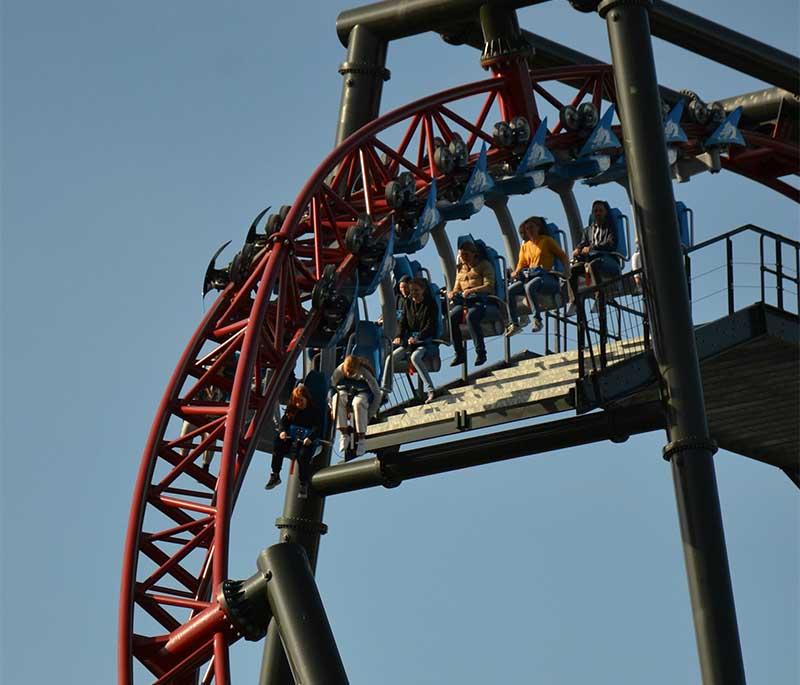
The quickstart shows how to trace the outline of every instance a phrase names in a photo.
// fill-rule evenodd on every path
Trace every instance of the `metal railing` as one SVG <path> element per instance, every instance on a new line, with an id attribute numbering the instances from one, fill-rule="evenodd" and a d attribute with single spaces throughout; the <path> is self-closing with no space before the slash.
<path id="1" fill-rule="evenodd" d="M 642 287 L 642 271 L 632 271 L 580 292 L 577 299 L 578 352 L 579 374 L 582 378 L 591 372 L 601 371 L 611 365 L 638 355 L 650 348 L 650 336 L 645 299 Z"/>
<path id="2" fill-rule="evenodd" d="M 800 315 L 800 242 L 751 224 L 747 224 L 688 248 L 685 253 L 686 275 L 695 323 L 733 314 L 739 308 L 761 302 L 793 315 Z M 650 349 L 650 335 L 642 271 L 633 271 L 579 292 L 577 306 L 577 344 L 579 352 L 579 373 L 581 378 Z M 562 315 L 554 314 L 550 317 L 556 326 L 562 326 L 565 340 L 568 322 Z"/>

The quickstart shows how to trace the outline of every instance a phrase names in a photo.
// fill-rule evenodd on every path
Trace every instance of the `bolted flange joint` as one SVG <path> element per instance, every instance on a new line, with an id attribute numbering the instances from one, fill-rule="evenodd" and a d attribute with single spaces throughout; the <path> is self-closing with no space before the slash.
<path id="1" fill-rule="evenodd" d="M 218 599 L 219 603 L 236 631 L 247 641 L 258 641 L 264 637 L 271 617 L 271 613 L 267 599 L 266 584 L 268 579 L 260 572 L 246 580 L 225 580 L 222 584 Z"/>
<path id="2" fill-rule="evenodd" d="M 380 77 L 384 82 L 390 80 L 391 76 L 391 71 L 384 67 L 364 62 L 353 62 L 345 61 L 339 67 L 338 71 L 342 76 L 353 74 L 376 76 Z"/>
<path id="3" fill-rule="evenodd" d="M 305 532 L 316 533 L 320 535 L 325 535 L 328 531 L 328 525 L 315 520 L 298 517 L 279 517 L 276 521 L 276 527 L 279 529 L 299 530 Z"/>
<path id="4" fill-rule="evenodd" d="M 718 446 L 716 442 L 709 438 L 691 436 L 686 438 L 673 441 L 664 446 L 662 454 L 665 461 L 671 461 L 673 456 L 682 452 L 692 450 L 702 450 L 710 452 L 712 455 L 718 451 Z"/>
<path id="5" fill-rule="evenodd" d="M 649 12 L 653 6 L 653 0 L 603 0 L 597 4 L 597 8 L 598 14 L 604 19 L 606 15 L 610 10 L 623 6 L 637 6 L 645 8 Z"/>

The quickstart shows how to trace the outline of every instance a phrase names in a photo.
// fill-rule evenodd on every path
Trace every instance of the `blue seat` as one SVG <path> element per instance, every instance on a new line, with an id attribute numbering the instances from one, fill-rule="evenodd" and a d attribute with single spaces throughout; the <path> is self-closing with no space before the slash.
<path id="1" fill-rule="evenodd" d="M 458 237 L 457 242 L 458 248 L 469 242 L 475 244 L 482 259 L 486 259 L 492 265 L 495 277 L 494 292 L 490 295 L 485 296 L 486 307 L 481 326 L 484 336 L 490 337 L 503 334 L 509 321 L 507 301 L 506 268 L 505 259 L 501 256 L 491 247 L 486 245 L 483 240 L 474 238 L 470 233 Z M 462 323 L 462 330 L 466 340 L 469 336 L 466 325 Z"/>
<path id="2" fill-rule="evenodd" d="M 348 340 L 345 354 L 357 356 L 366 359 L 372 367 L 380 384 L 384 362 L 389 351 L 389 343 L 384 334 L 383 328 L 379 324 L 369 321 L 358 321 Z"/>

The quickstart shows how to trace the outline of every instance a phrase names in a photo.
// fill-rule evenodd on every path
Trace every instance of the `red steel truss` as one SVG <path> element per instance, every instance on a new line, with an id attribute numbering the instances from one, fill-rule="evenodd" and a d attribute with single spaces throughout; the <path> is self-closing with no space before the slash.
<path id="1" fill-rule="evenodd" d="M 228 576 L 228 545 L 231 514 L 254 451 L 257 435 L 317 323 L 310 301 L 312 289 L 328 264 L 336 264 L 338 277 L 345 278 L 356 264 L 343 245 L 345 232 L 365 211 L 385 231 L 392 212 L 384 197 L 385 184 L 403 170 L 415 175 L 418 195 L 425 197 L 433 177 L 442 196 L 454 180 L 439 173 L 434 163 L 434 138 L 449 143 L 457 133 L 466 143 L 473 160 L 483 141 L 490 147 L 490 164 L 501 162 L 510 154 L 493 146 L 491 127 L 516 99 L 505 79 L 500 76 L 431 95 L 384 115 L 356 132 L 328 155 L 300 191 L 280 229 L 253 260 L 243 285 L 229 285 L 218 297 L 194 333 L 169 380 L 148 437 L 134 490 L 124 554 L 119 620 L 118 674 L 121 685 L 140 682 L 190 684 L 229 683 L 228 649 L 239 637 L 216 598 L 220 585 Z M 611 67 L 601 65 L 544 70 L 531 73 L 536 110 L 554 122 L 547 143 L 553 152 L 566 151 L 579 142 L 579 134 L 562 130 L 557 111 L 566 104 L 616 102 Z M 749 147 L 724 159 L 723 166 L 798 200 L 798 191 L 779 179 L 798 170 L 797 148 L 780 140 L 778 126 L 772 135 L 744 131 Z M 553 87 L 568 77 L 582 84 L 567 103 L 553 93 Z M 688 151 L 701 151 L 699 127 L 686 126 Z M 200 467 L 201 457 L 210 450 L 215 456 L 211 470 Z"/>

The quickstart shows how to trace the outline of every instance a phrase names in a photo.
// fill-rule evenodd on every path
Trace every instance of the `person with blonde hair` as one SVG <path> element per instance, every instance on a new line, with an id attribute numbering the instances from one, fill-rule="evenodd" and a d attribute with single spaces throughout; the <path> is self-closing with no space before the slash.
<path id="1" fill-rule="evenodd" d="M 336 422 L 336 427 L 340 432 L 339 448 L 343 452 L 354 446 L 356 457 L 365 453 L 365 444 L 364 440 L 369 420 L 377 414 L 382 398 L 382 391 L 369 362 L 363 358 L 349 354 L 334 371 L 331 377 L 331 387 L 335 390 L 332 398 L 331 411 Z M 349 425 L 352 414 L 353 425 Z"/>
<path id="2" fill-rule="evenodd" d="M 299 448 L 297 452 L 298 474 L 300 482 L 300 496 L 305 498 L 310 477 L 311 463 L 316 441 L 320 436 L 325 419 L 323 409 L 315 403 L 311 394 L 303 384 L 299 384 L 292 391 L 290 399 L 276 429 L 274 440 L 271 475 L 265 487 L 269 491 L 281 483 L 280 475 L 283 459 L 290 454 L 294 442 L 299 442 Z"/>

